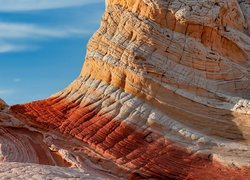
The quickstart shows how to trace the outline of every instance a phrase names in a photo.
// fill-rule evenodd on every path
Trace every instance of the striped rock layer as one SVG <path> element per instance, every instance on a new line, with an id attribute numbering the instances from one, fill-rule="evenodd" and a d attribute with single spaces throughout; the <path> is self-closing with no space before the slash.
<path id="1" fill-rule="evenodd" d="M 201 1 L 171 0 L 106 0 L 106 10 L 103 16 L 99 30 L 94 34 L 89 43 L 84 65 L 80 76 L 67 88 L 45 100 L 10 107 L 10 113 L 30 127 L 44 131 L 53 132 L 80 142 L 91 150 L 81 152 L 91 158 L 95 159 L 94 151 L 102 161 L 102 168 L 126 178 L 134 179 L 138 178 L 173 179 L 235 179 L 250 179 L 250 25 L 250 2 L 246 0 L 205 0 Z M 19 136 L 7 136 L 13 132 L 7 128 L 0 130 L 8 138 L 2 138 L 14 142 Z M 23 141 L 12 146 L 21 149 L 29 142 Z M 15 157 L 4 155 L 5 159 L 15 159 Z M 30 163 L 29 157 L 23 156 Z M 40 161 L 34 157 L 32 161 Z M 27 152 L 20 151 L 21 155 Z M 100 165 L 100 160 L 95 162 Z"/>

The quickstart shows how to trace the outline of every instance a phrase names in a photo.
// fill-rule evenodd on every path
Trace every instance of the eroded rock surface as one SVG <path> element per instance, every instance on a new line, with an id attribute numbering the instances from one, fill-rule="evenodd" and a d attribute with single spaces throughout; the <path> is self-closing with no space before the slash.
<path id="1" fill-rule="evenodd" d="M 13 106 L 3 112 L 0 129 L 1 136 L 0 141 L 9 144 L 2 147 L 19 150 L 8 155 L 7 150 L 2 150 L 2 156 L 5 161 L 28 162 L 61 166 L 75 166 L 93 171 L 109 178 L 151 178 L 162 179 L 166 178 L 187 179 L 246 179 L 250 179 L 250 102 L 250 10 L 249 0 L 194 0 L 190 1 L 172 0 L 106 0 L 107 6 L 99 29 L 89 41 L 88 50 L 82 72 L 78 78 L 67 88 L 45 100 Z M 45 151 L 47 163 L 42 161 L 39 157 L 40 151 Z M 38 152 L 33 143 L 34 138 L 40 143 Z M 29 147 L 31 153 L 28 157 L 24 147 Z M 57 154 L 57 159 L 51 154 L 51 150 Z M 23 159 L 18 158 L 18 154 L 24 154 Z"/>
<path id="2" fill-rule="evenodd" d="M 80 169 L 76 168 L 66 168 L 51 166 L 41 165 L 37 164 L 21 163 L 0 163 L 0 178 L 5 179 L 32 179 L 36 180 L 41 179 L 47 179 L 60 180 L 64 179 L 71 180 L 76 180 L 80 179 L 89 180 L 105 180 L 105 178 L 99 177 L 94 174 L 90 174 Z"/>

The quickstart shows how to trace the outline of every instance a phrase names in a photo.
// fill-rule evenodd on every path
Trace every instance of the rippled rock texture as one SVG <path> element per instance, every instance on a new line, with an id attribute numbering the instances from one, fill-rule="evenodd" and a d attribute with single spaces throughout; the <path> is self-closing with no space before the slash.
<path id="1" fill-rule="evenodd" d="M 107 6 L 99 29 L 89 41 L 88 50 L 82 72 L 78 78 L 67 88 L 45 100 L 10 107 L 2 113 L 4 126 L 0 128 L 2 151 L 3 162 L 10 161 L 65 166 L 76 166 L 96 173 L 107 178 L 121 178 L 134 179 L 138 178 L 173 179 L 239 179 L 250 179 L 250 25 L 250 2 L 246 0 L 194 0 L 190 1 L 182 0 L 106 0 Z"/>

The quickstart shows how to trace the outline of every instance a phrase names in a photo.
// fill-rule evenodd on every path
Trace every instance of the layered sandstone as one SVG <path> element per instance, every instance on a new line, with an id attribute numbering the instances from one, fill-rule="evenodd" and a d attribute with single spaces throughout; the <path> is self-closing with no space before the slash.
<path id="1" fill-rule="evenodd" d="M 19 105 L 12 106 L 9 111 L 2 113 L 1 137 L 0 142 L 8 142 L 9 149 L 18 150 L 13 153 L 3 155 L 5 161 L 24 162 L 62 166 L 76 166 L 82 168 L 92 167 L 90 171 L 96 171 L 101 176 L 111 173 L 119 177 L 127 178 L 186 179 L 201 179 L 205 177 L 209 179 L 250 179 L 250 173 L 250 22 L 250 4 L 248 0 L 194 0 L 190 1 L 172 0 L 106 0 L 106 10 L 103 16 L 99 30 L 95 33 L 89 42 L 84 65 L 80 76 L 67 88 L 45 100 Z M 30 156 L 24 147 L 29 147 Z M 47 155 L 39 159 L 41 153 Z M 56 159 L 50 152 L 57 154 Z M 41 143 L 34 145 L 34 140 Z M 24 154 L 20 160 L 19 154 Z"/>

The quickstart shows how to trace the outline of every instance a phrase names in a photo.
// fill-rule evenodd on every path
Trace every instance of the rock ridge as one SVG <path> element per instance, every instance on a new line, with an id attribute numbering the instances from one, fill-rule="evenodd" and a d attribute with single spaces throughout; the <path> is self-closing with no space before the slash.
<path id="1" fill-rule="evenodd" d="M 99 28 L 89 41 L 84 64 L 80 76 L 66 88 L 47 99 L 24 104 L 12 106 L 0 112 L 0 145 L 4 145 L 0 150 L 0 162 L 6 163 L 13 167 L 23 167 L 26 163 L 33 163 L 31 167 L 41 168 L 48 173 L 48 168 L 37 164 L 62 166 L 70 173 L 61 175 L 66 178 L 72 173 L 80 177 L 78 170 L 68 168 L 75 167 L 82 169 L 92 177 L 93 173 L 97 173 L 99 178 L 116 179 L 167 179 L 201 179 L 205 177 L 209 179 L 250 179 L 250 39 L 250 4 L 248 0 L 205 0 L 201 1 L 171 0 L 106 0 L 106 9 L 102 18 Z M 0 167 L 0 171 L 7 172 L 10 170 Z M 38 157 L 41 153 L 46 154 L 46 158 Z M 26 172 L 30 172 L 30 165 L 27 164 Z M 6 104 L 0 102 L 0 109 Z M 12 149 L 13 153 L 8 153 L 7 149 Z M 40 143 L 34 145 L 34 140 Z M 59 168 L 58 172 L 64 169 Z"/>

